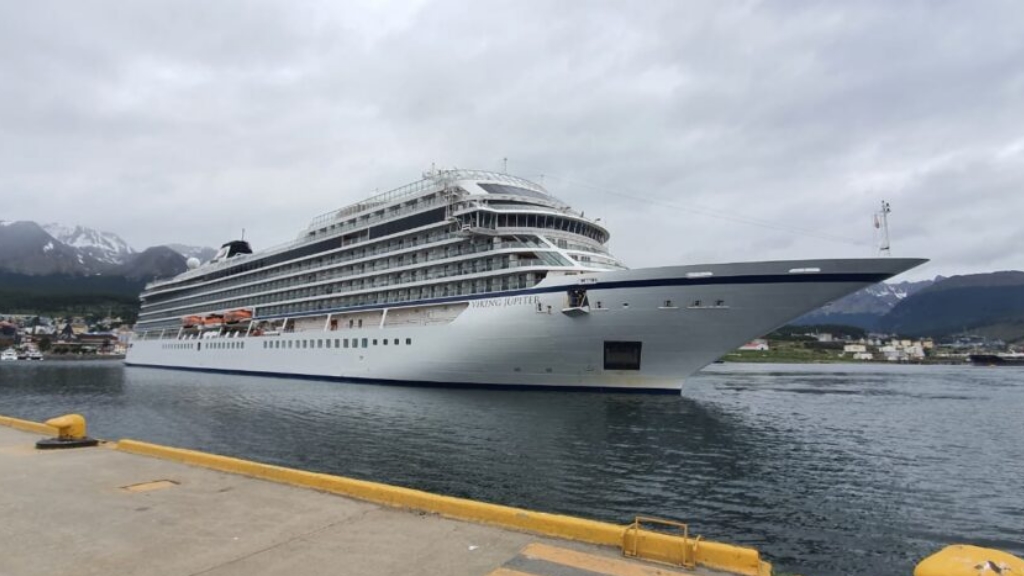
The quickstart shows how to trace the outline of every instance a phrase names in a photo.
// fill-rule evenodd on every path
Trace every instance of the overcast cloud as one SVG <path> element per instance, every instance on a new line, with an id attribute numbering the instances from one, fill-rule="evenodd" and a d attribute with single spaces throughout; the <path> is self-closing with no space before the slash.
<path id="1" fill-rule="evenodd" d="M 499 169 L 507 156 L 509 172 L 543 180 L 554 194 L 610 226 L 612 251 L 632 267 L 713 261 L 874 255 L 871 215 L 883 198 L 892 204 L 893 255 L 930 257 L 933 262 L 907 278 L 1024 268 L 1024 2 L 1001 2 L 594 2 L 516 2 L 318 3 L 260 2 L 5 2 L 0 12 L 0 219 L 79 224 L 118 233 L 138 249 L 162 243 L 217 245 L 245 231 L 257 248 L 290 240 L 316 215 L 416 179 L 431 165 Z"/>

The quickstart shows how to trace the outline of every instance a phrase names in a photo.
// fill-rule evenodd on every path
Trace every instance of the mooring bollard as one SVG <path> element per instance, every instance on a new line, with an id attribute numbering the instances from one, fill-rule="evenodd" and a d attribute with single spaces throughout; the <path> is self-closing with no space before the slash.
<path id="1" fill-rule="evenodd" d="M 55 449 L 97 446 L 98 440 L 87 437 L 85 417 L 78 414 L 68 414 L 45 421 L 47 425 L 58 429 L 58 437 L 37 441 L 36 449 Z"/>

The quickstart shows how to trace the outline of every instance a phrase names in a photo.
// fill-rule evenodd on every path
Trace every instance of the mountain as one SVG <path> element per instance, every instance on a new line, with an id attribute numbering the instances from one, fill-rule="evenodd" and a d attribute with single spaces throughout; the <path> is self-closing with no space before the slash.
<path id="1" fill-rule="evenodd" d="M 81 275 L 98 273 L 105 265 L 89 253 L 82 252 L 56 239 L 36 223 L 27 221 L 15 222 L 0 222 L 0 270 L 30 275 L 66 274 Z"/>
<path id="2" fill-rule="evenodd" d="M 55 223 L 42 225 L 28 221 L 12 222 L 0 221 L 0 271 L 31 275 L 115 275 L 135 279 L 172 276 L 185 270 L 184 261 L 189 257 L 197 257 L 204 261 L 211 259 L 216 252 L 214 248 L 180 245 L 150 248 L 140 253 L 115 233 L 98 231 L 84 226 L 66 226 Z"/>
<path id="3" fill-rule="evenodd" d="M 186 270 L 186 257 L 168 246 L 157 246 L 138 253 L 116 234 L 93 230 L 82 226 L 68 227 L 57 224 L 40 225 L 29 221 L 14 222 L 0 221 L 0 310 L 7 312 L 81 312 L 88 309 L 113 308 L 130 311 L 137 309 L 139 294 L 146 282 L 159 278 L 174 276 Z M 200 248 L 195 248 L 195 253 L 202 253 Z"/>
<path id="4" fill-rule="evenodd" d="M 69 227 L 55 223 L 51 223 L 40 226 L 55 239 L 68 246 L 75 248 L 82 254 L 99 262 L 113 265 L 124 264 L 135 252 L 123 239 L 116 234 L 109 232 L 104 232 L 81 226 Z"/>
<path id="5" fill-rule="evenodd" d="M 207 262 L 213 258 L 217 251 L 215 248 L 207 247 L 193 246 L 181 244 L 168 244 L 167 247 L 182 255 L 187 259 L 193 257 L 197 258 L 202 262 Z"/>
<path id="6" fill-rule="evenodd" d="M 943 279 L 903 300 L 881 319 L 880 326 L 883 331 L 914 336 L 931 336 L 938 337 L 967 332 L 971 332 L 991 337 L 1012 341 L 1024 338 L 1024 272 L 1016 271 L 1000 272 L 959 276 Z"/>
<path id="7" fill-rule="evenodd" d="M 871 331 L 879 329 L 879 321 L 904 299 L 942 280 L 941 276 L 935 279 L 915 282 L 881 283 L 870 286 L 824 306 L 801 317 L 790 323 L 797 325 L 816 325 L 825 324 L 854 326 Z"/>
<path id="8" fill-rule="evenodd" d="M 123 264 L 112 271 L 113 274 L 132 280 L 150 281 L 154 279 L 174 276 L 187 270 L 186 259 L 183 255 L 167 246 L 159 246 L 146 249 L 140 253 L 134 254 Z"/>

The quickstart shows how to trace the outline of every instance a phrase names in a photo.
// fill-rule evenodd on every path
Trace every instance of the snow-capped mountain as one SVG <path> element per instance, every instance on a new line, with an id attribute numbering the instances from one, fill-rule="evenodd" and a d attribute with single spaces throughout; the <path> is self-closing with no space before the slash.
<path id="1" fill-rule="evenodd" d="M 57 240 L 34 222 L 0 222 L 0 270 L 31 275 L 66 274 L 89 274 L 97 272 L 100 263 L 75 249 Z"/>
<path id="2" fill-rule="evenodd" d="M 850 325 L 872 330 L 878 328 L 878 321 L 904 299 L 942 279 L 942 276 L 934 279 L 915 282 L 881 283 L 870 286 L 838 300 L 805 315 L 792 323 L 801 325 L 816 324 L 835 324 Z"/>
<path id="3" fill-rule="evenodd" d="M 55 274 L 79 276 L 107 275 L 138 279 L 172 275 L 185 270 L 185 259 L 191 256 L 210 258 L 214 253 L 213 248 L 187 247 L 154 247 L 138 253 L 117 234 L 97 231 L 83 226 L 66 226 L 54 223 L 42 225 L 29 221 L 10 222 L 0 220 L 0 271 L 33 276 L 43 276 Z M 178 248 L 189 248 L 188 254 Z"/>
<path id="4" fill-rule="evenodd" d="M 69 227 L 56 223 L 51 223 L 40 226 L 57 240 L 79 251 L 84 257 L 88 257 L 105 264 L 117 265 L 126 263 L 135 252 L 123 239 L 116 234 L 109 232 L 99 231 L 82 226 Z"/>

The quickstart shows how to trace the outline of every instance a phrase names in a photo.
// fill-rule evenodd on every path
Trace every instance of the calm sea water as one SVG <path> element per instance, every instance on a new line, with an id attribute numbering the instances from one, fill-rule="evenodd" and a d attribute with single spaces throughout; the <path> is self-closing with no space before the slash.
<path id="1" fill-rule="evenodd" d="M 1024 369 L 971 367 L 719 365 L 688 381 L 680 397 L 576 393 L 405 388 L 127 368 L 116 362 L 43 362 L 0 363 L 0 414 L 38 420 L 73 411 L 86 415 L 92 436 L 111 439 L 128 437 L 505 504 L 625 523 L 637 512 L 682 520 L 707 538 L 755 546 L 783 571 L 820 576 L 847 574 L 909 576 L 917 560 L 949 543 L 968 542 L 1024 554 Z"/>

